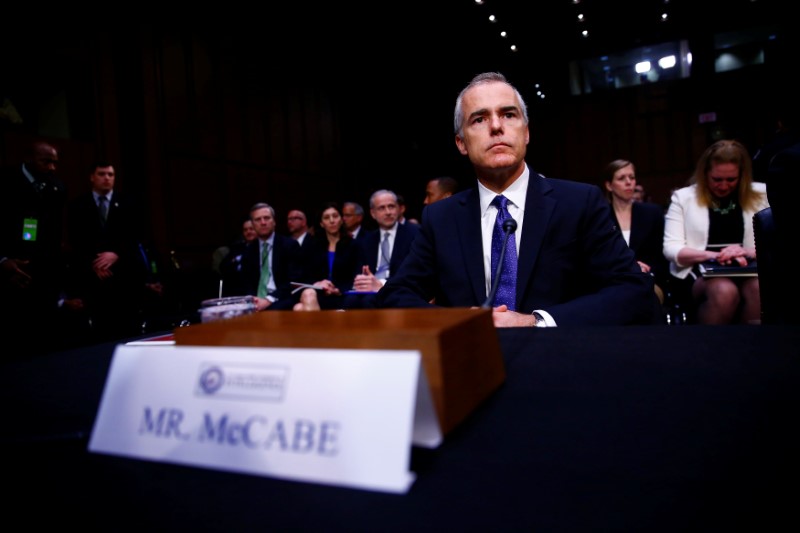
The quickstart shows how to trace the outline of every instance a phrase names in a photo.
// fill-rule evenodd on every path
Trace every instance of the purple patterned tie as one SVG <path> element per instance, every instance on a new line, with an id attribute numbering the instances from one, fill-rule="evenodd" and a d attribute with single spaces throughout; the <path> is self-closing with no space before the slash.
<path id="1" fill-rule="evenodd" d="M 517 255 L 515 238 L 512 232 L 509 238 L 505 253 L 497 292 L 493 303 L 494 307 L 504 304 L 508 306 L 508 310 L 515 310 L 517 267 Z M 490 204 L 497 208 L 497 214 L 493 230 L 492 241 L 491 269 L 492 275 L 492 285 L 496 274 L 505 235 L 503 228 L 503 222 L 512 217 L 507 209 L 508 199 L 501 195 L 497 195 Z"/>

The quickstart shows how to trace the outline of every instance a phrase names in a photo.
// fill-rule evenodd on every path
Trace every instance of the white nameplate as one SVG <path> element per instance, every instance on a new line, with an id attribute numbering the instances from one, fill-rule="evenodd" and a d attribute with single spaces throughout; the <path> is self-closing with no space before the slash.
<path id="1" fill-rule="evenodd" d="M 310 482 L 397 493 L 406 492 L 416 477 L 408 468 L 412 443 L 433 447 L 443 440 L 418 351 L 175 346 L 118 346 L 115 352 L 88 447 L 93 452 Z"/>

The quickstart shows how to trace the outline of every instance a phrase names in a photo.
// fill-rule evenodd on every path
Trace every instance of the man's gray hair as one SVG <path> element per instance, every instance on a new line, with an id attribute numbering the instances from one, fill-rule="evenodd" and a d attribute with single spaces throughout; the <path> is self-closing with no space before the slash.
<path id="1" fill-rule="evenodd" d="M 459 94 L 457 98 L 454 114 L 454 127 L 455 133 L 458 137 L 463 138 L 463 125 L 464 121 L 463 112 L 463 98 L 466 92 L 476 86 L 489 83 L 499 82 L 507 84 L 512 88 L 519 103 L 525 124 L 527 125 L 529 121 L 527 107 L 520 93 L 506 78 L 503 74 L 496 72 L 487 72 L 475 76 L 470 82 Z"/>
<path id="2" fill-rule="evenodd" d="M 252 213 L 256 211 L 257 210 L 265 208 L 269 209 L 273 218 L 276 216 L 273 207 L 268 204 L 264 202 L 259 202 L 255 204 L 250 208 L 251 219 L 252 217 Z"/>
<path id="3" fill-rule="evenodd" d="M 391 194 L 394 198 L 397 204 L 397 195 L 393 191 L 386 189 L 381 189 L 376 191 L 370 196 L 369 203 L 370 209 L 374 209 L 374 200 L 377 196 L 385 194 Z"/>

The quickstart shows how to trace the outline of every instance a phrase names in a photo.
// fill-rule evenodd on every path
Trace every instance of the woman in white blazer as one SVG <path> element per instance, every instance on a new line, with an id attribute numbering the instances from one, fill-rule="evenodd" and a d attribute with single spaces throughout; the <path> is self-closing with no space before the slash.
<path id="1" fill-rule="evenodd" d="M 737 141 L 723 140 L 710 145 L 699 159 L 690 185 L 673 192 L 670 205 L 666 213 L 663 252 L 670 265 L 670 274 L 681 279 L 694 279 L 691 292 L 697 306 L 697 321 L 703 324 L 760 323 L 760 297 L 757 277 L 722 277 L 705 279 L 697 273 L 697 264 L 715 258 L 719 263 L 745 265 L 756 257 L 752 219 L 754 214 L 768 206 L 765 183 L 753 182 L 751 158 L 745 147 Z"/>

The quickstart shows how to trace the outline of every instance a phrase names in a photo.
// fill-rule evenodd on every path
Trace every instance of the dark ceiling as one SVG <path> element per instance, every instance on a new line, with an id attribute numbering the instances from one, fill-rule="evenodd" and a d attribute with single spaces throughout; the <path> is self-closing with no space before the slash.
<path id="1" fill-rule="evenodd" d="M 540 78 L 545 82 L 562 79 L 571 60 L 596 57 L 637 47 L 682 39 L 709 46 L 717 33 L 768 27 L 783 27 L 791 21 L 786 3 L 773 0 L 584 0 L 577 4 L 570 0 L 485 0 L 481 6 L 473 0 L 437 0 L 429 2 L 373 2 L 367 5 L 327 4 L 321 7 L 267 7 L 261 16 L 243 21 L 240 14 L 226 16 L 229 23 L 223 26 L 216 16 L 209 29 L 230 41 L 237 54 L 246 49 L 263 55 L 265 42 L 271 57 L 275 62 L 317 64 L 323 69 L 363 70 L 376 75 L 384 71 L 394 76 L 436 73 L 478 72 L 491 69 L 513 72 L 528 79 Z M 579 34 L 584 28 L 589 31 L 588 39 Z M 662 22 L 661 13 L 669 13 L 668 21 Z M 578 13 L 584 14 L 585 22 L 578 23 Z M 490 13 L 497 17 L 495 24 L 489 21 Z M 516 44 L 518 51 L 510 51 L 510 44 Z M 507 31 L 508 37 L 500 37 L 500 31 Z M 459 75 L 463 82 L 469 76 Z"/>
<path id="2" fill-rule="evenodd" d="M 693 49 L 712 48 L 715 34 L 773 26 L 791 37 L 789 2 L 774 0 L 583 0 L 577 5 L 571 0 L 485 0 L 481 6 L 473 0 L 435 0 L 427 2 L 386 2 L 327 4 L 290 3 L 242 4 L 236 2 L 196 7 L 187 13 L 147 13 L 140 10 L 123 22 L 107 25 L 88 19 L 65 24 L 56 16 L 45 19 L 30 16 L 18 17 L 0 32 L 0 44 L 6 52 L 6 68 L 0 75 L 0 92 L 24 99 L 30 87 L 52 84 L 54 71 L 66 79 L 74 78 L 73 65 L 93 56 L 86 49 L 131 48 L 146 42 L 151 32 L 158 40 L 196 40 L 214 50 L 224 62 L 240 66 L 242 74 L 258 80 L 301 75 L 314 85 L 333 83 L 352 88 L 351 79 L 370 79 L 382 86 L 412 87 L 416 91 L 435 85 L 443 94 L 454 95 L 475 74 L 489 70 L 502 71 L 516 84 L 542 83 L 544 90 L 567 95 L 569 61 L 621 52 L 627 49 L 681 39 L 689 40 Z M 660 22 L 661 12 L 670 13 L 669 22 Z M 578 12 L 586 15 L 584 23 L 577 23 Z M 587 39 L 579 34 L 584 28 L 590 32 Z M 488 22 L 490 13 L 497 17 L 497 23 Z M 509 51 L 511 43 L 517 46 L 518 52 Z M 508 37 L 502 38 L 499 31 L 508 31 Z"/>
<path id="3" fill-rule="evenodd" d="M 129 33 L 137 27 L 151 27 L 178 35 L 198 31 L 224 42 L 233 56 L 256 57 L 281 66 L 295 64 L 326 69 L 339 68 L 412 72 L 418 67 L 427 72 L 468 65 L 474 72 L 484 70 L 491 65 L 548 78 L 550 72 L 563 70 L 570 60 L 597 56 L 645 45 L 680 39 L 698 40 L 711 39 L 715 33 L 759 27 L 789 25 L 789 2 L 774 0 L 582 0 L 575 5 L 574 0 L 484 0 L 480 6 L 473 0 L 434 0 L 426 2 L 291 3 L 223 3 L 196 7 L 187 13 L 145 13 L 140 11 L 120 24 L 104 25 L 88 19 L 65 24 L 56 16 L 45 19 L 22 15 L 0 32 L 0 43 L 13 56 L 37 50 L 67 51 L 96 35 L 110 36 Z M 666 23 L 659 20 L 664 11 L 671 16 Z M 579 35 L 582 28 L 590 31 L 588 39 Z M 585 22 L 577 23 L 578 13 L 585 15 Z M 497 17 L 497 23 L 488 22 L 490 13 Z M 510 44 L 516 44 L 518 52 L 509 51 Z M 500 31 L 508 31 L 508 38 L 500 37 Z"/>

